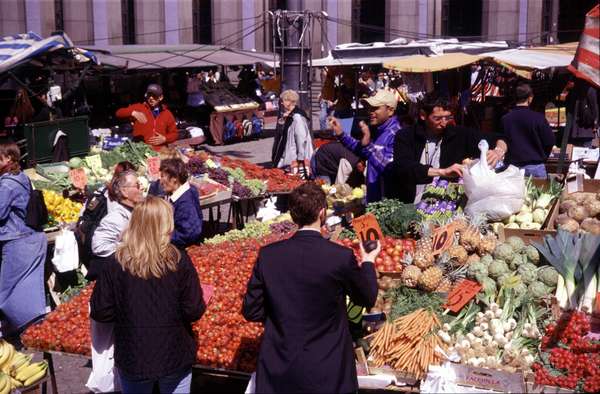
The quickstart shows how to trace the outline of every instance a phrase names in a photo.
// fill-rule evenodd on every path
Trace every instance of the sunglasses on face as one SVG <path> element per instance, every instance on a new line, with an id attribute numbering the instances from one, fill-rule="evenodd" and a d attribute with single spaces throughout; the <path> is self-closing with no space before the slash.
<path id="1" fill-rule="evenodd" d="M 147 93 L 146 95 L 146 99 L 150 99 L 157 100 L 160 98 L 154 94 L 150 93 Z"/>

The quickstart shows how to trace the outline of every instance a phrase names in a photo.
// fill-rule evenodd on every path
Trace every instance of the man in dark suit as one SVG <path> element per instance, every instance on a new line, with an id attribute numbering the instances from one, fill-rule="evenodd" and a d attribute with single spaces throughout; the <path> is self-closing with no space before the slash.
<path id="1" fill-rule="evenodd" d="M 293 191 L 289 198 L 290 212 L 293 220 L 300 228 L 292 238 L 265 246 L 261 249 L 244 297 L 243 314 L 248 321 L 264 322 L 265 330 L 260 350 L 256 375 L 256 392 L 265 393 L 321 392 L 334 393 L 345 393 L 356 392 L 358 388 L 352 343 L 346 312 L 346 295 L 356 304 L 368 307 L 374 306 L 377 294 L 376 272 L 372 263 L 379 252 L 380 245 L 368 254 L 361 247 L 362 261 L 357 262 L 351 250 L 331 242 L 321 236 L 320 229 L 325 220 L 326 196 L 320 187 L 313 183 L 306 183 Z"/>

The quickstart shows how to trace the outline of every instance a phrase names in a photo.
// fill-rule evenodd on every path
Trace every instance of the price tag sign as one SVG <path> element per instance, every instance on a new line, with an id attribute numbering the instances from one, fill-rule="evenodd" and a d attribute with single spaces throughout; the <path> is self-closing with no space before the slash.
<path id="1" fill-rule="evenodd" d="M 203 298 L 205 305 L 208 305 L 214 293 L 214 286 L 206 284 L 201 283 L 201 286 L 203 294 Z"/>
<path id="2" fill-rule="evenodd" d="M 88 156 L 84 159 L 88 166 L 92 169 L 97 169 L 102 168 L 102 163 L 101 156 L 98 154 L 94 155 Z"/>
<path id="3" fill-rule="evenodd" d="M 469 301 L 475 297 L 478 292 L 483 288 L 479 283 L 470 280 L 464 279 L 454 287 L 448 296 L 447 301 L 444 307 L 449 310 L 456 313 L 460 311 Z"/>
<path id="4" fill-rule="evenodd" d="M 451 223 L 445 226 L 437 228 L 434 232 L 433 243 L 433 255 L 436 256 L 440 254 L 451 247 L 454 241 L 454 236 L 456 227 L 456 223 Z"/>
<path id="5" fill-rule="evenodd" d="M 83 168 L 76 168 L 78 169 L 73 169 L 69 170 L 69 178 L 73 186 L 78 189 L 83 190 L 87 184 L 87 176 Z"/>
<path id="6" fill-rule="evenodd" d="M 352 220 L 352 225 L 355 231 L 359 236 L 362 242 L 369 240 L 376 241 L 384 238 L 376 217 L 372 213 L 368 213 Z"/>
<path id="7" fill-rule="evenodd" d="M 160 164 L 160 157 L 156 156 L 152 157 L 147 158 L 147 170 L 149 177 L 153 179 L 154 180 L 158 179 L 160 176 L 160 170 L 159 172 Z"/>

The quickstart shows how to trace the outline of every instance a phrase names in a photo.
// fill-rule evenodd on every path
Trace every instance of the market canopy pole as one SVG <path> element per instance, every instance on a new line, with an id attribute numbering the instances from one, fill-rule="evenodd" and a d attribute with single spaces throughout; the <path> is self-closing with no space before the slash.
<path id="1" fill-rule="evenodd" d="M 313 15 L 310 11 L 302 11 L 303 0 L 288 0 L 288 10 L 276 10 L 273 15 L 274 20 L 273 39 L 275 46 L 275 51 L 279 51 L 281 62 L 282 90 L 291 89 L 297 91 L 300 97 L 299 106 L 310 113 L 310 82 L 311 47 L 311 30 Z"/>

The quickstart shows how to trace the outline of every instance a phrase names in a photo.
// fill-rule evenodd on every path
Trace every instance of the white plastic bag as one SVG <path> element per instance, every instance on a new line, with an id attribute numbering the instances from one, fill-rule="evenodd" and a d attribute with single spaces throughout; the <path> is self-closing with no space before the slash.
<path id="1" fill-rule="evenodd" d="M 469 198 L 464 212 L 471 216 L 476 216 L 480 214 L 485 214 L 489 220 L 497 221 L 508 217 L 520 210 L 524 202 L 526 191 L 524 176 L 524 172 L 511 164 L 504 172 L 496 173 L 488 166 L 486 157 L 489 148 L 486 141 L 482 140 L 478 145 L 481 152 L 480 159 L 475 162 L 463 172 L 465 194 Z"/>
<path id="2" fill-rule="evenodd" d="M 244 394 L 252 394 L 256 393 L 256 372 L 253 372 L 250 379 L 247 387 Z"/>
<path id="3" fill-rule="evenodd" d="M 77 269 L 79 265 L 78 245 L 73 231 L 69 230 L 63 229 L 60 234 L 56 237 L 54 255 L 52 259 L 52 262 L 58 272 L 61 273 L 71 271 Z"/>
<path id="4" fill-rule="evenodd" d="M 92 371 L 85 386 L 94 393 L 102 393 L 120 391 L 120 382 L 117 369 L 114 365 L 114 323 L 103 323 L 90 319 L 92 343 Z"/>

